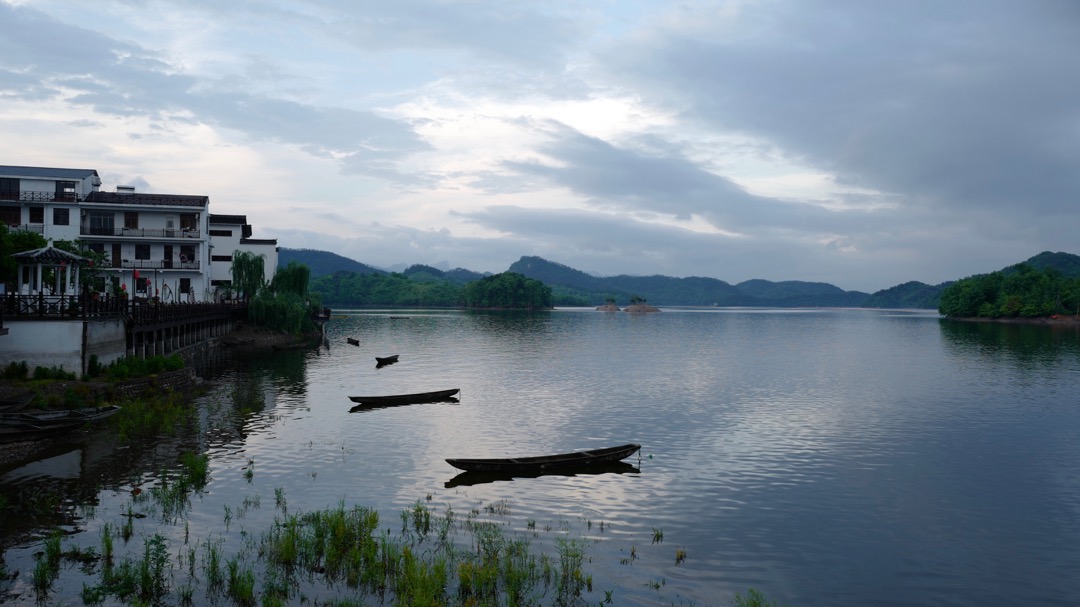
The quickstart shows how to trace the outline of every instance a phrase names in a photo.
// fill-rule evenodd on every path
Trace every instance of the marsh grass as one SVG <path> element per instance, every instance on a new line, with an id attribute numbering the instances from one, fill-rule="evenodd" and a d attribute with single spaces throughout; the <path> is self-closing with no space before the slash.
<path id="1" fill-rule="evenodd" d="M 99 575 L 95 584 L 84 585 L 81 597 L 84 604 L 181 605 L 206 604 L 248 607 L 306 604 L 323 605 L 497 606 L 615 604 L 614 590 L 603 590 L 603 597 L 588 598 L 593 592 L 593 576 L 586 570 L 592 561 L 588 551 L 594 541 L 575 537 L 569 526 L 561 525 L 553 538 L 537 532 L 535 521 L 529 520 L 519 532 L 507 521 L 481 520 L 479 508 L 460 520 L 448 504 L 440 511 L 425 498 L 400 511 L 400 530 L 396 533 L 382 522 L 378 510 L 339 503 L 336 507 L 309 512 L 287 512 L 283 489 L 275 491 L 278 507 L 268 528 L 254 537 L 244 530 L 242 546 L 227 555 L 225 537 L 188 544 L 186 535 L 172 553 L 166 536 L 156 532 L 145 538 L 133 557 L 117 558 L 113 539 L 126 533 L 107 523 L 101 530 L 101 549 L 61 550 L 59 531 L 46 538 L 34 571 L 34 586 L 40 601 L 46 601 L 66 558 L 85 563 L 87 576 Z M 181 472 L 170 482 L 194 487 L 208 478 L 209 469 L 200 458 L 182 458 Z M 753 590 L 737 607 L 775 607 Z M 508 513 L 504 503 L 497 502 L 483 514 Z M 659 592 L 666 582 L 659 580 L 644 584 Z"/>
<path id="2" fill-rule="evenodd" d="M 120 402 L 121 410 L 110 419 L 110 424 L 117 433 L 120 441 L 129 442 L 139 438 L 173 434 L 184 428 L 189 427 L 195 423 L 195 410 L 190 404 L 190 397 L 177 392 L 167 391 L 154 395 L 141 395 L 137 398 L 129 399 Z"/>

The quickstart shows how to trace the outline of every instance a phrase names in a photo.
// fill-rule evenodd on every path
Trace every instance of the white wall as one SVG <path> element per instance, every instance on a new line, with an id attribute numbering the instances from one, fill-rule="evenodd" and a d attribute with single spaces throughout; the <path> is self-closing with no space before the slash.
<path id="1" fill-rule="evenodd" d="M 82 353 L 83 321 L 41 321 L 5 319 L 5 326 L 9 331 L 8 335 L 0 337 L 0 365 L 5 368 L 12 362 L 26 361 L 32 374 L 34 367 L 61 367 L 66 371 L 81 375 L 83 371 Z"/>

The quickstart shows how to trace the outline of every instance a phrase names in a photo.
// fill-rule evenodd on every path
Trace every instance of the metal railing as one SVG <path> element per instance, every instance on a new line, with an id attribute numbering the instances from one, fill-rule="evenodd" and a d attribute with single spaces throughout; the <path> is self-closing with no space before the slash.
<path id="1" fill-rule="evenodd" d="M 121 261 L 120 268 L 131 269 L 166 270 L 172 269 L 189 270 L 200 270 L 200 261 L 183 261 L 161 260 L 129 260 L 125 259 Z"/>
<path id="2" fill-rule="evenodd" d="M 236 314 L 247 307 L 247 302 L 221 303 L 210 302 L 200 303 L 161 303 L 142 297 L 129 298 L 112 296 L 74 295 L 26 295 L 10 293 L 0 298 L 0 319 L 8 321 L 23 320 L 65 320 L 115 318 L 124 318 L 135 322 L 166 321 L 205 318 Z"/>
<path id="3" fill-rule="evenodd" d="M 62 193 L 58 194 L 54 192 L 42 191 L 25 191 L 16 195 L 12 193 L 0 194 L 0 201 L 40 202 L 80 202 L 84 200 L 84 197 L 76 193 Z"/>
<path id="4" fill-rule="evenodd" d="M 115 227 L 94 227 L 83 225 L 80 228 L 80 235 L 85 236 L 152 238 L 201 239 L 201 232 L 197 229 L 158 229 Z"/>

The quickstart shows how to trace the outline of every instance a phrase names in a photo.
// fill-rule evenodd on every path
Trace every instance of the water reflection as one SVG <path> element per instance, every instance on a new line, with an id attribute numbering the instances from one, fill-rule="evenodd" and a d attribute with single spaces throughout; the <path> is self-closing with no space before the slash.
<path id="1" fill-rule="evenodd" d="M 421 402 L 373 403 L 362 403 L 355 405 L 349 409 L 350 413 L 366 412 L 371 411 L 388 408 L 424 404 L 459 404 L 459 399 L 452 397 L 447 397 Z"/>
<path id="2" fill-rule="evenodd" d="M 992 356 L 1005 355 L 1019 362 L 1048 362 L 1067 357 L 1075 357 L 1080 351 L 1080 325 L 1068 324 L 1034 324 L 995 322 L 975 322 L 944 319 L 940 321 L 941 332 L 947 346 L 962 355 Z"/>
<path id="3" fill-rule="evenodd" d="M 595 464 L 579 468 L 562 468 L 550 471 L 510 472 L 498 472 L 468 471 L 460 473 L 448 481 L 443 485 L 447 488 L 470 486 L 501 481 L 509 481 L 538 478 L 544 476 L 557 476 L 570 477 L 589 476 L 607 474 L 637 474 L 641 472 L 639 468 L 627 462 L 614 462 L 603 464 Z"/>

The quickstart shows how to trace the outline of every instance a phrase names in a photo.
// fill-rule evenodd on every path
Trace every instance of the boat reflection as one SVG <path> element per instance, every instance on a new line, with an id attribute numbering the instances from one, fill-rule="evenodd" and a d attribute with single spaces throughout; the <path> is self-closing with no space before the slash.
<path id="1" fill-rule="evenodd" d="M 378 403 L 369 404 L 365 403 L 357 404 L 349 409 L 350 413 L 364 412 L 387 408 L 419 404 L 429 404 L 433 403 L 448 404 L 457 404 L 461 401 L 455 397 L 446 397 L 436 400 L 417 402 Z"/>
<path id="2" fill-rule="evenodd" d="M 641 472 L 639 468 L 627 462 L 615 462 L 578 467 L 560 468 L 549 471 L 505 472 L 475 471 L 464 471 L 443 484 L 447 488 L 451 488 L 503 481 L 537 478 L 543 476 L 582 476 L 606 474 L 637 474 Z"/>

